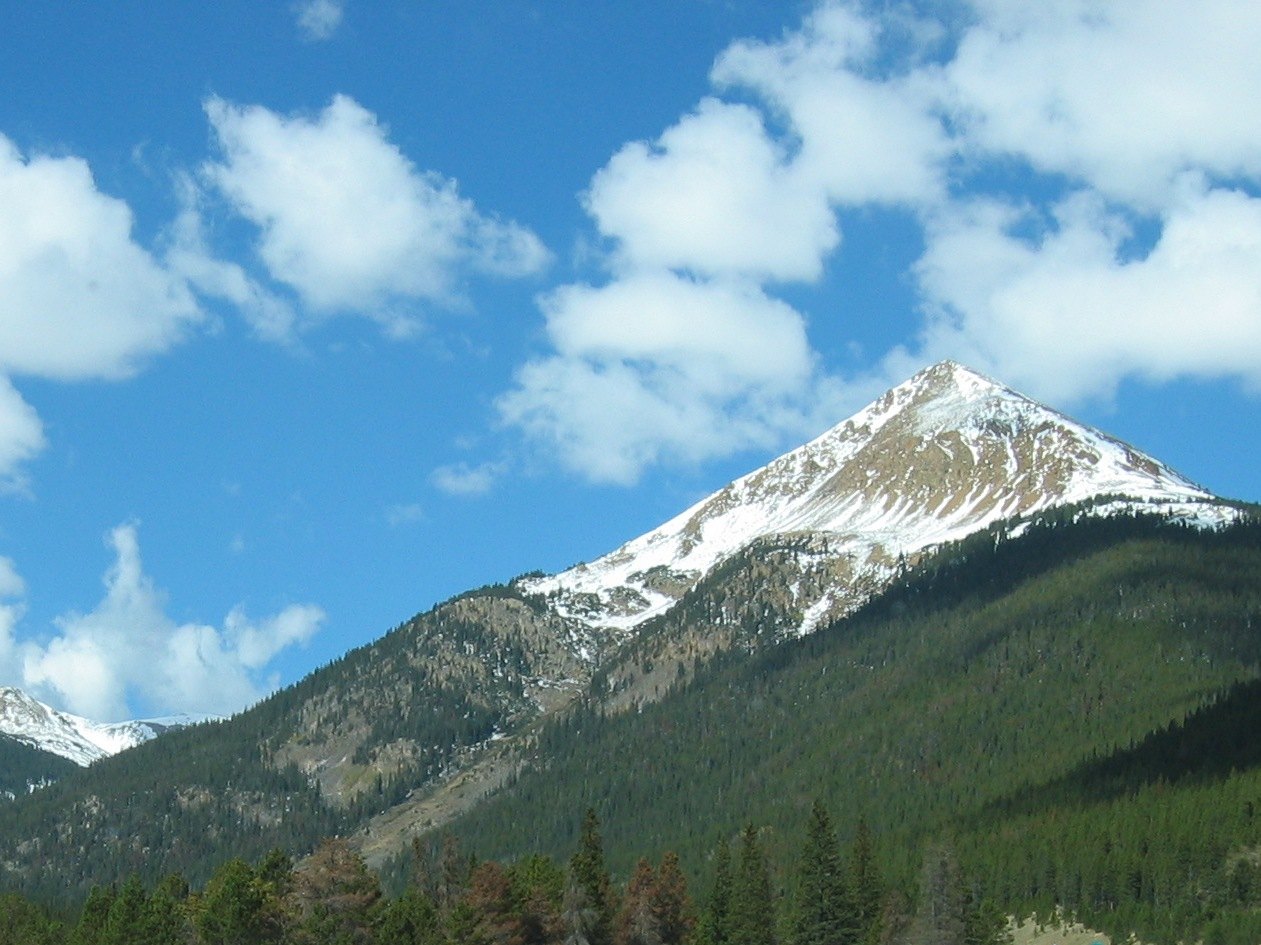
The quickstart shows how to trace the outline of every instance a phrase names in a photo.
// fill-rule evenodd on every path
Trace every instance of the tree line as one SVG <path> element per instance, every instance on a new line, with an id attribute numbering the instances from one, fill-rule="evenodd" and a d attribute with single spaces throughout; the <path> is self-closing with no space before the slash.
<path id="1" fill-rule="evenodd" d="M 711 882 L 697 898 L 677 855 L 666 851 L 656 863 L 641 857 L 624 883 L 616 884 L 607 866 L 599 817 L 590 808 L 583 819 L 578 845 L 565 865 L 539 853 L 506 863 L 463 855 L 455 838 L 447 834 L 436 854 L 415 841 L 408 881 L 396 895 L 386 895 L 380 879 L 345 839 L 327 840 L 297 866 L 283 851 L 272 851 L 253 864 L 237 857 L 220 865 L 203 888 L 195 890 L 179 875 L 170 875 L 149 889 L 134 872 L 118 885 L 96 886 L 70 917 L 15 894 L 0 896 L 0 945 L 1002 945 L 1010 941 L 1006 918 L 990 903 L 976 900 L 948 846 L 934 846 L 927 852 L 914 908 L 909 892 L 892 887 L 878 868 L 875 835 L 860 822 L 847 849 L 842 849 L 825 806 L 814 803 L 794 857 L 780 869 L 768 857 L 756 827 L 750 825 L 712 850 Z"/>

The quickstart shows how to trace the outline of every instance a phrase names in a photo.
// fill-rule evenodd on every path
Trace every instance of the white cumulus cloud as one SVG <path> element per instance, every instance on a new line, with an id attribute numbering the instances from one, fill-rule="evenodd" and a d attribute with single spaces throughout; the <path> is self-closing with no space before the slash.
<path id="1" fill-rule="evenodd" d="M 0 374 L 0 492 L 24 488 L 25 480 L 21 470 L 24 463 L 38 455 L 46 444 L 43 425 L 35 410 L 27 403 L 4 376 Z"/>
<path id="2" fill-rule="evenodd" d="M 178 624 L 167 615 L 165 595 L 145 572 L 141 560 L 136 526 L 128 524 L 115 528 L 108 537 L 116 559 L 104 577 L 105 596 L 90 612 L 65 614 L 56 621 L 56 633 L 46 642 L 14 640 L 12 619 L 8 626 L 9 661 L 6 667 L 3 653 L 6 612 L 0 607 L 0 670 L 6 670 L 9 680 L 49 702 L 98 721 L 133 718 L 141 708 L 146 715 L 182 712 L 230 714 L 261 698 L 276 682 L 261 676 L 268 663 L 285 647 L 306 643 L 326 619 L 322 609 L 310 604 L 292 605 L 259 621 L 251 621 L 239 607 L 230 612 L 221 628 L 195 623 Z"/>
<path id="3" fill-rule="evenodd" d="M 531 230 L 485 215 L 459 193 L 455 181 L 417 168 L 392 142 L 374 115 L 349 97 L 338 94 L 318 116 L 282 116 L 258 105 L 238 106 L 213 97 L 205 105 L 223 159 L 205 164 L 204 175 L 229 201 L 235 210 L 259 228 L 258 252 L 271 277 L 295 290 L 306 308 L 317 316 L 339 313 L 364 313 L 398 330 L 398 307 L 416 301 L 448 305 L 459 299 L 459 280 L 470 271 L 514 278 L 536 272 L 546 264 L 549 254 Z"/>
<path id="4" fill-rule="evenodd" d="M 719 57 L 711 76 L 719 87 L 752 90 L 764 100 L 772 115 L 784 116 L 791 128 L 795 177 L 816 192 L 816 199 L 844 206 L 872 204 L 915 205 L 937 201 L 943 195 L 945 166 L 955 149 L 940 119 L 942 97 L 932 71 L 922 71 L 917 60 L 899 61 L 890 73 L 875 74 L 875 65 L 887 40 L 902 39 L 907 27 L 927 27 L 890 18 L 879 24 L 846 3 L 823 4 L 806 21 L 801 29 L 776 42 L 741 41 L 733 44 Z M 933 45 L 939 34 L 935 29 L 921 28 L 912 37 Z"/>
<path id="5" fill-rule="evenodd" d="M 0 557 L 0 680 L 19 678 L 20 668 L 16 655 L 16 645 L 15 636 L 16 628 L 24 612 L 22 600 L 25 594 L 25 584 L 10 558 Z"/>
<path id="6" fill-rule="evenodd" d="M 841 242 L 840 210 L 871 204 L 917 205 L 941 200 L 944 163 L 952 153 L 929 87 L 911 69 L 883 79 L 866 75 L 879 47 L 880 29 L 846 5 L 830 4 L 809 18 L 803 28 L 775 43 L 737 42 L 720 57 L 711 75 L 716 89 L 755 95 L 755 103 L 707 97 L 652 142 L 628 142 L 594 175 L 584 205 L 609 247 L 607 285 L 564 285 L 541 298 L 551 352 L 526 363 L 517 373 L 515 388 L 498 399 L 501 416 L 575 472 L 595 480 L 632 483 L 651 465 L 664 462 L 693 464 L 810 433 L 847 397 L 844 386 L 821 372 L 801 314 L 769 293 L 769 285 L 815 282 Z"/>
<path id="7" fill-rule="evenodd" d="M 74 156 L 23 155 L 13 143 L 0 134 L 0 312 L 0 484 L 22 484 L 21 466 L 40 452 L 45 443 L 40 417 L 13 386 L 11 379 L 23 376 L 65 381 L 126 378 L 136 373 L 147 359 L 168 350 L 204 317 L 187 284 L 132 238 L 133 213 L 125 202 L 99 191 L 87 163 Z"/>
<path id="8" fill-rule="evenodd" d="M 783 280 L 812 280 L 821 274 L 823 257 L 836 246 L 840 235 L 825 193 L 802 176 L 788 160 L 783 146 L 768 135 L 758 111 L 746 105 L 725 103 L 710 98 L 651 144 L 638 141 L 624 146 L 594 178 L 585 202 L 602 233 L 618 240 L 614 256 L 624 268 L 681 268 L 708 275 L 736 274 Z"/>
<path id="9" fill-rule="evenodd" d="M 1167 212 L 1155 245 L 1145 254 L 1131 259 L 1122 251 L 1131 233 L 1124 217 L 1109 211 L 1097 197 L 1080 193 L 1058 204 L 1052 229 L 1037 240 L 1019 234 L 1024 216 L 1008 207 L 989 205 L 966 208 L 935 225 L 917 272 L 937 316 L 926 333 L 926 349 L 932 352 L 971 351 L 975 362 L 1056 401 L 1110 395 L 1120 377 L 1135 376 L 1158 382 L 1180 376 L 1238 376 L 1261 388 L 1261 200 L 1235 190 L 1192 188 Z"/>
<path id="10" fill-rule="evenodd" d="M 1261 7 L 1236 0 L 1147 4 L 1056 2 L 1024 5 L 976 0 L 977 21 L 961 34 L 956 53 L 938 74 L 969 169 L 981 179 L 992 168 L 1018 179 L 980 199 L 960 187 L 948 203 L 924 216 L 926 251 L 915 269 L 928 315 L 918 349 L 925 359 L 948 354 L 969 359 L 1057 403 L 1109 396 L 1123 379 L 1234 378 L 1254 387 L 1261 385 L 1261 202 L 1261 117 L 1237 104 L 1261 96 L 1261 65 L 1254 53 L 1261 36 Z"/>
<path id="11" fill-rule="evenodd" d="M 631 275 L 601 287 L 565 285 L 543 299 L 549 338 L 557 353 L 526 364 L 518 373 L 518 387 L 499 398 L 502 416 L 548 446 L 565 465 L 598 481 L 633 483 L 648 465 L 663 460 L 695 463 L 744 448 L 774 444 L 784 430 L 804 430 L 803 404 L 808 404 L 815 364 L 800 314 L 749 282 L 698 281 L 664 271 Z"/>
<path id="12" fill-rule="evenodd" d="M 167 228 L 164 261 L 168 268 L 179 275 L 204 296 L 227 301 L 245 321 L 249 323 L 259 337 L 273 341 L 287 341 L 293 336 L 298 317 L 292 305 L 252 278 L 241 264 L 220 258 L 211 247 L 201 205 L 203 195 L 189 177 L 183 177 L 178 185 L 182 206 L 174 221 Z"/>
<path id="13" fill-rule="evenodd" d="M 146 357 L 168 350 L 203 316 L 187 286 L 132 240 L 132 214 L 126 203 L 98 191 L 87 164 L 79 158 L 35 156 L 26 160 L 12 143 L 0 135 L 0 283 L 0 372 L 64 380 L 126 377 L 134 374 Z"/>
<path id="14" fill-rule="evenodd" d="M 527 362 L 499 403 L 501 415 L 576 471 L 597 480 L 631 482 L 655 462 L 697 462 L 791 435 L 814 418 L 838 420 L 879 382 L 896 382 L 924 363 L 948 356 L 971 362 L 1059 404 L 1109 395 L 1123 379 L 1230 378 L 1261 388 L 1261 112 L 1241 104 L 1261 99 L 1261 7 L 1243 0 L 1170 0 L 1166 3 L 977 0 L 940 18 L 843 0 L 827 0 L 779 39 L 735 41 L 717 58 L 710 76 L 714 91 L 653 141 L 626 143 L 592 179 L 584 204 L 608 247 L 608 284 L 564 286 L 542 297 L 550 351 Z M 802 316 L 774 297 L 790 283 L 814 281 L 864 233 L 865 211 L 875 207 L 899 215 L 923 236 L 923 257 L 906 273 L 923 319 L 913 337 L 895 345 L 861 379 L 843 379 L 819 369 Z M 879 317 L 832 307 L 814 318 Z"/>
<path id="15" fill-rule="evenodd" d="M 423 506 L 418 503 L 399 503 L 387 507 L 385 511 L 385 520 L 388 525 L 393 528 L 409 525 L 413 525 L 424 520 L 425 514 Z"/>
<path id="16" fill-rule="evenodd" d="M 1019 5 L 998 0 L 973 0 L 980 20 L 963 34 L 956 54 L 945 70 L 948 98 L 970 148 L 985 155 L 1015 155 L 1040 171 L 1071 175 L 1111 197 L 1140 207 L 1159 208 L 1175 195 L 1177 178 L 1186 170 L 1200 170 L 1219 178 L 1245 177 L 1255 182 L 1261 177 L 1261 113 L 1242 104 L 1261 96 L 1261 8 L 1247 0 L 1163 0 L 1155 2 L 1055 0 Z"/>

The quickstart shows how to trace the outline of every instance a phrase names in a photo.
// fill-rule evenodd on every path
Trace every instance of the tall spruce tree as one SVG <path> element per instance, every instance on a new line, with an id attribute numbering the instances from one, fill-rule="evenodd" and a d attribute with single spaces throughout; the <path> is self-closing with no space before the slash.
<path id="1" fill-rule="evenodd" d="M 136 874 L 131 874 L 124 882 L 107 915 L 101 939 L 104 945 L 136 945 L 142 935 L 143 918 L 148 901 L 148 896 L 140 879 Z"/>
<path id="2" fill-rule="evenodd" d="M 171 874 L 157 884 L 147 902 L 141 924 L 141 935 L 130 945 L 183 945 L 192 939 L 192 924 L 186 908 L 189 892 L 188 882 L 181 874 Z"/>
<path id="3" fill-rule="evenodd" d="M 111 887 L 97 886 L 92 888 L 84 904 L 78 921 L 68 936 L 68 945 L 98 945 L 102 943 L 108 919 L 115 897 L 115 890 Z"/>
<path id="4" fill-rule="evenodd" d="M 590 904 L 587 891 L 571 874 L 567 879 L 562 899 L 561 914 L 561 923 L 564 945 L 591 945 L 597 918 L 596 910 Z"/>
<path id="5" fill-rule="evenodd" d="M 816 799 L 811 811 L 805 843 L 800 856 L 798 881 L 795 894 L 791 928 L 792 945 L 851 945 L 857 938 L 853 911 L 847 898 L 840 853 L 827 809 Z"/>
<path id="6" fill-rule="evenodd" d="M 876 860 L 874 839 L 866 820 L 859 820 L 850 849 L 846 879 L 847 899 L 853 916 L 856 945 L 879 945 L 882 939 L 883 931 L 885 888 Z"/>
<path id="7" fill-rule="evenodd" d="M 394 945 L 444 945 L 445 941 L 436 906 L 427 894 L 415 884 L 410 884 L 401 895 L 387 903 L 379 912 L 376 924 L 376 937 L 378 942 Z"/>
<path id="8" fill-rule="evenodd" d="M 570 860 L 570 874 L 574 883 L 583 894 L 582 907 L 592 913 L 590 925 L 586 935 L 589 945 L 611 945 L 613 938 L 613 920 L 615 908 L 611 879 L 606 866 L 599 820 L 593 808 L 588 808 L 584 816 L 578 848 Z"/>
<path id="9" fill-rule="evenodd" d="M 733 881 L 730 845 L 725 836 L 719 840 L 714 857 L 714 868 L 712 884 L 697 930 L 698 945 L 729 945 L 731 936 L 731 913 Z"/>
<path id="10" fill-rule="evenodd" d="M 565 884 L 565 871 L 549 858 L 536 853 L 516 862 L 510 869 L 511 879 L 522 922 L 522 945 L 546 945 L 557 941 L 563 936 L 561 913 Z"/>
<path id="11" fill-rule="evenodd" d="M 757 829 L 750 823 L 742 834 L 740 852 L 732 893 L 729 945 L 776 945 L 776 932 L 775 904 L 768 864 L 758 840 Z"/>
<path id="12" fill-rule="evenodd" d="M 234 858 L 221 866 L 210 880 L 201 899 L 196 925 L 200 940 L 207 945 L 268 945 L 280 941 L 281 931 L 274 919 L 275 908 L 252 866 L 238 858 Z"/>
<path id="13" fill-rule="evenodd" d="M 370 941 L 373 915 L 381 893 L 378 876 L 368 869 L 360 854 L 343 838 L 325 840 L 307 860 L 303 869 L 294 876 L 286 903 L 288 912 L 293 916 L 293 926 L 288 937 L 297 945 L 323 945 L 327 942 L 349 945 Z"/>

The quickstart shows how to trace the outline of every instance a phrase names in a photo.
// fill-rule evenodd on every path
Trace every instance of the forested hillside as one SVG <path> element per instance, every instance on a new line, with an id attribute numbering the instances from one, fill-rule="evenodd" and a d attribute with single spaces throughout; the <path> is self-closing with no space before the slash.
<path id="1" fill-rule="evenodd" d="M 76 769 L 74 763 L 56 755 L 32 747 L 7 736 L 0 735 L 0 801 L 10 795 L 15 797 L 28 793 L 33 785 L 42 785 Z"/>
<path id="2" fill-rule="evenodd" d="M 980 899 L 948 845 L 928 847 L 915 891 L 891 886 L 877 863 L 878 839 L 860 823 L 849 846 L 841 848 L 826 808 L 816 802 L 796 831 L 794 848 L 784 861 L 767 856 L 761 830 L 751 823 L 717 844 L 709 888 L 700 892 L 672 851 L 664 853 L 656 864 L 642 856 L 624 881 L 608 871 L 598 816 L 590 809 L 581 819 L 581 833 L 567 862 L 527 852 L 506 863 L 464 855 L 450 834 L 431 855 L 418 843 L 412 854 L 412 881 L 391 895 L 345 840 L 328 840 L 298 867 L 279 849 L 253 863 L 237 858 L 221 864 L 202 889 L 193 888 L 176 873 L 149 887 L 133 873 L 113 886 L 98 886 L 78 905 L 61 916 L 17 895 L 0 896 L 0 945 L 441 945 L 779 945 L 877 945 L 883 941 L 923 945 L 1002 945 L 1011 941 L 1007 918 L 991 901 Z"/>
<path id="3" fill-rule="evenodd" d="M 352 652 L 232 719 L 179 731 L 65 775 L 58 782 L 13 804 L 0 824 L 0 882 L 48 897 L 108 881 L 121 872 L 134 871 L 147 883 L 175 870 L 203 883 L 216 863 L 231 855 L 254 859 L 276 846 L 303 855 L 322 838 L 349 831 L 419 787 L 438 781 L 473 746 L 486 741 L 499 727 L 529 721 L 540 709 L 527 695 L 524 677 L 545 668 L 564 678 L 571 668 L 539 629 L 548 618 L 502 587 L 458 597 L 406 622 L 375 643 Z"/>
<path id="4" fill-rule="evenodd" d="M 885 837 L 883 866 L 900 884 L 912 883 L 923 844 L 940 835 L 956 836 L 965 864 L 1008 909 L 1048 911 L 1055 902 L 1082 907 L 1102 925 L 1120 924 L 1162 932 L 1219 921 L 1233 928 L 1252 914 L 1251 878 L 1261 834 L 1248 805 L 1261 805 L 1261 785 L 1248 744 L 1246 702 L 1261 659 L 1261 531 L 1252 525 L 1207 534 L 1133 518 L 1038 526 L 1011 543 L 978 535 L 850 618 L 808 637 L 747 657 L 733 650 L 698 673 L 692 685 L 633 714 L 605 714 L 596 700 L 548 733 L 539 751 L 548 762 L 466 818 L 457 828 L 474 849 L 505 856 L 520 842 L 551 852 L 572 841 L 573 805 L 597 801 L 608 817 L 610 852 L 615 868 L 627 870 L 637 849 L 673 846 L 702 872 L 726 821 L 765 822 L 769 849 L 782 852 L 803 812 L 818 793 L 850 825 L 864 819 Z M 1091 839 L 1103 821 L 1116 825 L 1108 862 Z M 1102 861 L 1109 873 L 1091 889 L 1076 878 Z M 1137 881 L 1123 866 L 1157 847 Z M 1168 743 L 1178 733 L 1174 765 L 1155 746 Z M 1178 812 L 1200 804 L 1193 818 Z"/>
<path id="5" fill-rule="evenodd" d="M 835 814 L 842 844 L 852 845 L 863 822 L 879 840 L 874 857 L 887 885 L 913 901 L 931 850 L 968 876 L 969 895 L 1020 915 L 1064 905 L 1117 935 L 1136 929 L 1157 943 L 1211 931 L 1211 941 L 1250 941 L 1261 897 L 1261 771 L 1251 737 L 1261 712 L 1261 526 L 1245 523 L 1217 531 L 1196 530 L 1149 517 L 1078 518 L 1072 511 L 1046 515 L 1011 538 L 1002 528 L 977 535 L 919 563 L 861 611 L 796 640 L 782 633 L 798 619 L 778 582 L 775 561 L 802 552 L 787 540 L 754 546 L 724 564 L 591 680 L 584 696 L 516 741 L 518 766 L 503 788 L 452 824 L 463 850 L 510 866 L 535 853 L 562 862 L 578 843 L 582 810 L 593 806 L 604 821 L 609 868 L 620 883 L 631 881 L 640 856 L 657 863 L 669 851 L 702 889 L 715 882 L 721 845 L 749 822 L 771 863 L 791 864 L 815 799 Z M 10 806 L 0 827 L 4 885 L 53 904 L 132 874 L 149 890 L 174 871 L 201 887 L 233 856 L 258 864 L 273 846 L 302 857 L 324 837 L 343 834 L 354 852 L 372 815 L 426 776 L 441 782 L 444 760 L 491 727 L 511 724 L 530 655 L 515 635 L 538 633 L 546 611 L 513 587 L 488 589 L 433 609 L 369 648 L 356 652 L 232 721 L 173 734 L 77 773 Z M 292 747 L 342 731 L 352 732 L 338 747 L 364 756 L 363 770 L 402 736 L 443 732 L 453 740 L 353 793 L 336 794 Z M 505 702 L 464 702 L 417 659 L 428 634 L 454 652 L 490 654 Z M 387 890 L 415 882 L 414 856 L 406 853 L 383 870 Z M 792 866 L 772 873 L 776 890 L 790 890 Z M 441 849 L 437 831 L 417 837 L 422 851 Z M 355 715 L 369 698 L 379 701 L 381 716 Z M 406 671 L 415 681 L 401 694 L 391 688 Z M 412 715 L 390 714 L 408 692 Z M 499 614 L 492 631 L 470 615 Z"/>

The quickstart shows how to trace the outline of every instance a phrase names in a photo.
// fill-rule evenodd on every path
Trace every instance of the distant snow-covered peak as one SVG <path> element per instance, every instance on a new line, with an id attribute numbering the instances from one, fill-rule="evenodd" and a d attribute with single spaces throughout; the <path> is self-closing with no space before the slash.
<path id="1" fill-rule="evenodd" d="M 0 687 L 0 732 L 28 745 L 66 758 L 82 766 L 133 747 L 169 730 L 208 720 L 209 717 L 182 715 L 159 719 L 101 723 L 54 709 L 19 689 L 11 687 Z"/>
<path id="2" fill-rule="evenodd" d="M 595 627 L 626 630 L 670 608 L 691 585 L 718 563 L 762 538 L 808 533 L 827 535 L 834 554 L 849 557 L 865 589 L 900 557 L 962 537 L 1004 519 L 1025 516 L 1047 508 L 1111 497 L 1198 521 L 1223 521 L 1235 514 L 1201 488 L 1152 457 L 1042 405 L 956 362 L 944 361 L 927 368 L 817 438 L 724 487 L 661 526 L 594 561 L 552 576 L 522 582 L 525 590 L 550 596 L 557 611 Z"/>

